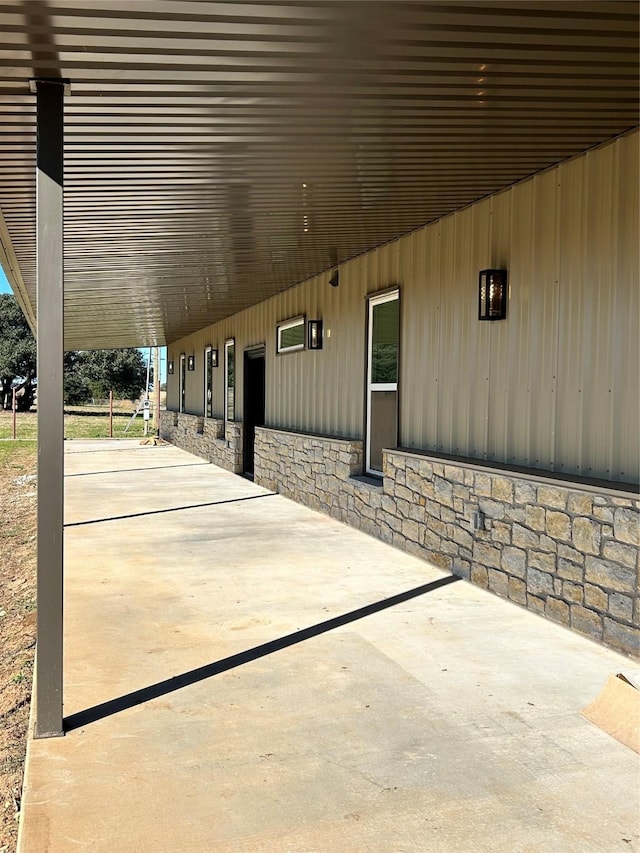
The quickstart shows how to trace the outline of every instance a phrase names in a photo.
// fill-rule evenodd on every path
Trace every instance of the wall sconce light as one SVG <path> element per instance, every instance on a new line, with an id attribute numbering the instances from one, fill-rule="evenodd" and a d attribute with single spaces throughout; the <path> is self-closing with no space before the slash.
<path id="1" fill-rule="evenodd" d="M 307 348 L 310 350 L 321 350 L 323 347 L 323 323 L 321 319 L 309 320 L 307 323 Z"/>
<path id="2" fill-rule="evenodd" d="M 195 369 L 195 356 L 190 354 L 187 358 L 187 367 L 188 371 L 194 371 Z"/>
<path id="3" fill-rule="evenodd" d="M 206 351 L 208 354 L 210 361 L 210 365 L 213 369 L 218 367 L 218 350 L 209 347 Z"/>
<path id="4" fill-rule="evenodd" d="M 330 285 L 337 288 L 339 285 L 339 269 L 335 269 L 331 276 L 329 280 Z"/>
<path id="5" fill-rule="evenodd" d="M 167 368 L 168 374 L 173 374 L 174 372 L 174 364 L 173 360 L 167 362 Z"/>
<path id="6" fill-rule="evenodd" d="M 507 270 L 488 269 L 479 272 L 479 320 L 500 320 L 506 318 L 507 293 Z"/>

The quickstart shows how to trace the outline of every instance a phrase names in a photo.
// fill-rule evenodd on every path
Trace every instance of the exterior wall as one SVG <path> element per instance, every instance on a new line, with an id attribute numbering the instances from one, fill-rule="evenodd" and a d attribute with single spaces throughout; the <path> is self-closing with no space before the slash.
<path id="1" fill-rule="evenodd" d="M 226 428 L 223 420 L 202 418 L 204 417 L 162 410 L 160 422 L 160 437 L 193 454 L 235 473 L 241 473 L 243 460 L 243 429 L 240 423 L 227 423 Z"/>
<path id="2" fill-rule="evenodd" d="M 169 346 L 177 371 L 168 378 L 168 407 L 177 409 L 179 352 L 196 355 L 196 371 L 187 374 L 186 411 L 204 414 L 204 346 L 218 347 L 221 366 L 225 338 L 235 338 L 237 361 L 236 417 L 242 421 L 243 349 L 266 343 L 266 423 L 289 430 L 362 438 L 364 434 L 365 333 L 366 295 L 398 284 L 401 294 L 400 444 L 406 447 L 623 482 L 637 482 L 640 396 L 636 370 L 640 355 L 637 331 L 638 304 L 638 131 L 555 167 L 402 238 L 340 265 L 340 287 L 331 288 L 326 273 Z M 275 355 L 276 322 L 301 314 L 324 320 L 324 350 Z M 478 271 L 491 266 L 508 269 L 510 294 L 506 322 L 477 322 Z M 224 368 L 214 371 L 214 415 L 223 417 Z"/>
<path id="3" fill-rule="evenodd" d="M 268 429 L 256 429 L 255 474 L 256 482 L 367 532 L 526 607 L 630 655 L 640 658 L 640 599 L 638 595 L 640 501 L 628 493 L 586 487 L 398 450 L 384 452 L 384 478 L 380 484 L 353 477 L 361 471 L 362 443 Z M 485 514 L 484 530 L 474 530 L 473 517 L 478 510 Z"/>
<path id="4" fill-rule="evenodd" d="M 266 428 L 256 428 L 255 481 L 427 559 L 501 595 L 627 653 L 639 654 L 639 499 L 627 484 L 638 484 L 640 418 L 638 244 L 640 135 L 637 131 L 518 184 L 402 238 L 340 265 L 340 287 L 329 286 L 330 271 L 172 344 L 168 351 L 177 371 L 168 377 L 168 408 L 177 410 L 179 353 L 195 354 L 196 371 L 186 373 L 186 415 L 165 414 L 162 437 L 232 471 L 242 471 L 243 355 L 245 348 L 265 344 Z M 383 483 L 362 478 L 365 406 L 367 297 L 394 285 L 400 290 L 399 446 L 385 451 Z M 484 268 L 507 268 L 510 288 L 506 321 L 485 324 L 477 320 L 478 271 Z M 300 315 L 324 320 L 324 349 L 276 355 L 276 323 Z M 224 422 L 224 341 L 232 337 L 236 344 L 236 422 Z M 214 371 L 214 419 L 204 419 L 204 350 L 208 344 L 218 349 L 220 367 Z M 486 530 L 475 530 L 471 520 L 477 511 L 486 513 Z"/>

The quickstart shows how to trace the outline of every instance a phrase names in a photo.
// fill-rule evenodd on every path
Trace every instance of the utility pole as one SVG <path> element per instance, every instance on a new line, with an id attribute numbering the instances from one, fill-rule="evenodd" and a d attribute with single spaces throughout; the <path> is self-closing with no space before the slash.
<path id="1" fill-rule="evenodd" d="M 152 349 L 150 346 L 147 361 L 146 382 L 145 386 L 144 409 L 143 415 L 144 421 L 144 436 L 148 435 L 150 409 L 149 396 L 149 387 L 150 377 L 151 359 Z"/>

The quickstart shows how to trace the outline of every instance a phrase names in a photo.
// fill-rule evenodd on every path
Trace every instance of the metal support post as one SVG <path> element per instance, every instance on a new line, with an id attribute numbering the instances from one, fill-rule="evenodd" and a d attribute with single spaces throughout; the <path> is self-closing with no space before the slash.
<path id="1" fill-rule="evenodd" d="M 37 165 L 36 188 L 37 226 L 37 300 L 38 434 L 38 495 L 37 618 L 38 634 L 36 668 L 36 711 L 35 738 L 64 735 L 63 724 L 63 476 L 64 472 L 63 379 L 63 108 L 65 80 L 37 80 L 35 84 L 37 107 Z"/>

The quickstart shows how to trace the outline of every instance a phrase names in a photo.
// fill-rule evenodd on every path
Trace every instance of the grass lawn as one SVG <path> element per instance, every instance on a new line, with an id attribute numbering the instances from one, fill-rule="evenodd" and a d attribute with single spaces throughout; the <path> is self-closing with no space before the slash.
<path id="1" fill-rule="evenodd" d="M 23 770 L 30 703 L 36 631 L 36 445 L 33 440 L 0 442 L 0 505 L 2 509 L 2 523 L 0 527 L 0 680 L 0 851 L 14 852 L 17 836 L 17 819 L 21 801 Z"/>
<path id="2" fill-rule="evenodd" d="M 65 409 L 64 422 L 65 439 L 94 438 L 109 438 L 109 419 L 108 410 L 91 407 Z M 130 406 L 114 411 L 113 422 L 113 438 L 130 438 L 143 437 L 144 427 L 141 413 L 130 423 L 135 407 Z M 16 435 L 18 439 L 35 439 L 37 435 L 37 414 L 33 412 L 17 413 L 17 422 Z M 12 411 L 0 411 L 0 439 L 12 439 L 13 419 Z M 149 429 L 150 434 L 154 434 L 154 425 L 152 417 Z M 129 430 L 124 433 L 129 424 Z"/>

